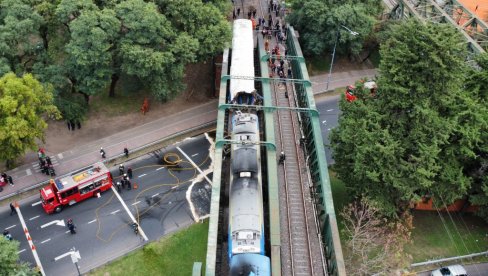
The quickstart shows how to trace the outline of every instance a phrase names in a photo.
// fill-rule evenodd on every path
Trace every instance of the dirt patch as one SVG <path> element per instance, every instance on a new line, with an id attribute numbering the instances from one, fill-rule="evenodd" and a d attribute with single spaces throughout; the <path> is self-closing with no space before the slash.
<path id="1" fill-rule="evenodd" d="M 134 104 L 134 110 L 126 114 L 108 117 L 103 115 L 103 111 L 91 112 L 89 113 L 86 121 L 82 124 L 81 128 L 74 131 L 69 130 L 65 121 L 50 121 L 45 138 L 45 143 L 40 145 L 47 149 L 48 154 L 53 154 L 63 152 L 75 147 L 115 134 L 120 131 L 126 130 L 178 112 L 201 104 L 210 101 L 213 97 L 213 73 L 212 62 L 208 61 L 204 63 L 194 64 L 187 66 L 185 74 L 185 82 L 187 86 L 186 90 L 170 102 L 162 103 L 154 101 L 150 102 L 150 111 L 144 115 L 140 112 L 142 102 Z M 22 158 L 17 161 L 22 163 L 33 162 L 38 159 L 34 152 L 29 152 Z"/>

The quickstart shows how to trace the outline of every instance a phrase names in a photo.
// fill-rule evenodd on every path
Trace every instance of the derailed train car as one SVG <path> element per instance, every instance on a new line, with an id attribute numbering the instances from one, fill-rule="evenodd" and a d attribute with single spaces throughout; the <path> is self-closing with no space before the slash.
<path id="1" fill-rule="evenodd" d="M 258 115 L 251 111 L 235 110 L 231 115 L 231 138 L 234 142 L 231 146 L 231 155 L 229 201 L 228 246 L 228 253 L 230 269 L 230 275 L 270 275 L 270 259 L 265 254 L 264 219 L 262 185 L 259 126 Z M 234 21 L 231 72 L 231 76 L 250 77 L 246 78 L 231 79 L 228 102 L 238 104 L 253 105 L 258 96 L 254 87 L 253 41 L 252 24 L 250 20 L 240 19 Z"/>

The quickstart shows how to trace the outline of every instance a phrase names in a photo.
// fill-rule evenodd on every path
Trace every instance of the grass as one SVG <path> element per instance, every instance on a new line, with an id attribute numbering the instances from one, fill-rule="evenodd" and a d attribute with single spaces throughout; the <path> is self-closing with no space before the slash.
<path id="1" fill-rule="evenodd" d="M 412 263 L 422 262 L 424 261 L 481 252 L 488 250 L 488 224 L 480 218 L 470 214 L 466 214 L 462 218 L 459 213 L 450 212 L 452 220 L 447 213 L 441 213 L 425 211 L 413 211 L 413 219 L 414 228 L 411 235 L 412 243 L 406 246 L 405 251 L 413 257 Z M 334 172 L 329 170 L 332 192 L 339 230 L 340 232 L 343 228 L 340 210 L 351 201 L 344 183 L 336 177 Z M 341 234 L 341 240 L 344 248 L 344 238 Z"/>
<path id="2" fill-rule="evenodd" d="M 413 243 L 406 246 L 406 252 L 413 256 L 413 262 L 420 262 L 432 259 L 437 259 L 480 252 L 488 250 L 488 226 L 481 218 L 467 214 L 462 217 L 458 213 L 450 212 L 451 218 L 447 213 L 441 212 L 440 215 L 436 212 L 422 211 L 414 211 L 414 228 L 412 234 Z"/>
<path id="3" fill-rule="evenodd" d="M 141 249 L 132 252 L 125 256 L 118 259 L 111 263 L 92 271 L 89 275 L 109 276 L 112 275 L 129 275 L 133 276 L 144 275 L 191 275 L 194 262 L 205 262 L 208 230 L 208 219 L 203 223 L 197 223 L 187 228 L 155 242 L 148 244 Z"/>

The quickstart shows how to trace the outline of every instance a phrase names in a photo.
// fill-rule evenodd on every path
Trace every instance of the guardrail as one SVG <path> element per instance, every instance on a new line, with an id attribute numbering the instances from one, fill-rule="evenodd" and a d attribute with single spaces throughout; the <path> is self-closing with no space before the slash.
<path id="1" fill-rule="evenodd" d="M 155 141 L 145 145 L 132 149 L 131 148 L 131 153 L 127 159 L 123 153 L 111 157 L 103 162 L 108 167 L 115 165 L 119 162 L 123 161 L 124 162 L 137 158 L 150 152 L 160 148 L 165 147 L 178 141 L 182 139 L 183 137 L 194 136 L 210 131 L 215 130 L 216 124 L 216 120 L 215 120 L 196 127 L 195 127 L 167 136 Z M 20 189 L 13 193 L 5 195 L 0 198 L 0 202 L 10 198 L 21 195 L 44 186 L 50 181 L 46 180 L 34 184 L 26 188 Z M 55 177 L 57 178 L 61 178 L 69 175 L 71 172 Z M 78 168 L 80 169 L 91 164 L 87 164 Z"/>

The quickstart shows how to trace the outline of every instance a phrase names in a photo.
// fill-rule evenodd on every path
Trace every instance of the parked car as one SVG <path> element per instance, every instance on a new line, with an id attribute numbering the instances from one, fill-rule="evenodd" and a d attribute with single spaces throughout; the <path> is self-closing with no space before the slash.
<path id="1" fill-rule="evenodd" d="M 450 265 L 452 266 L 443 267 L 439 269 L 435 270 L 431 272 L 431 276 L 467 276 L 467 273 L 465 269 L 462 265 Z"/>

